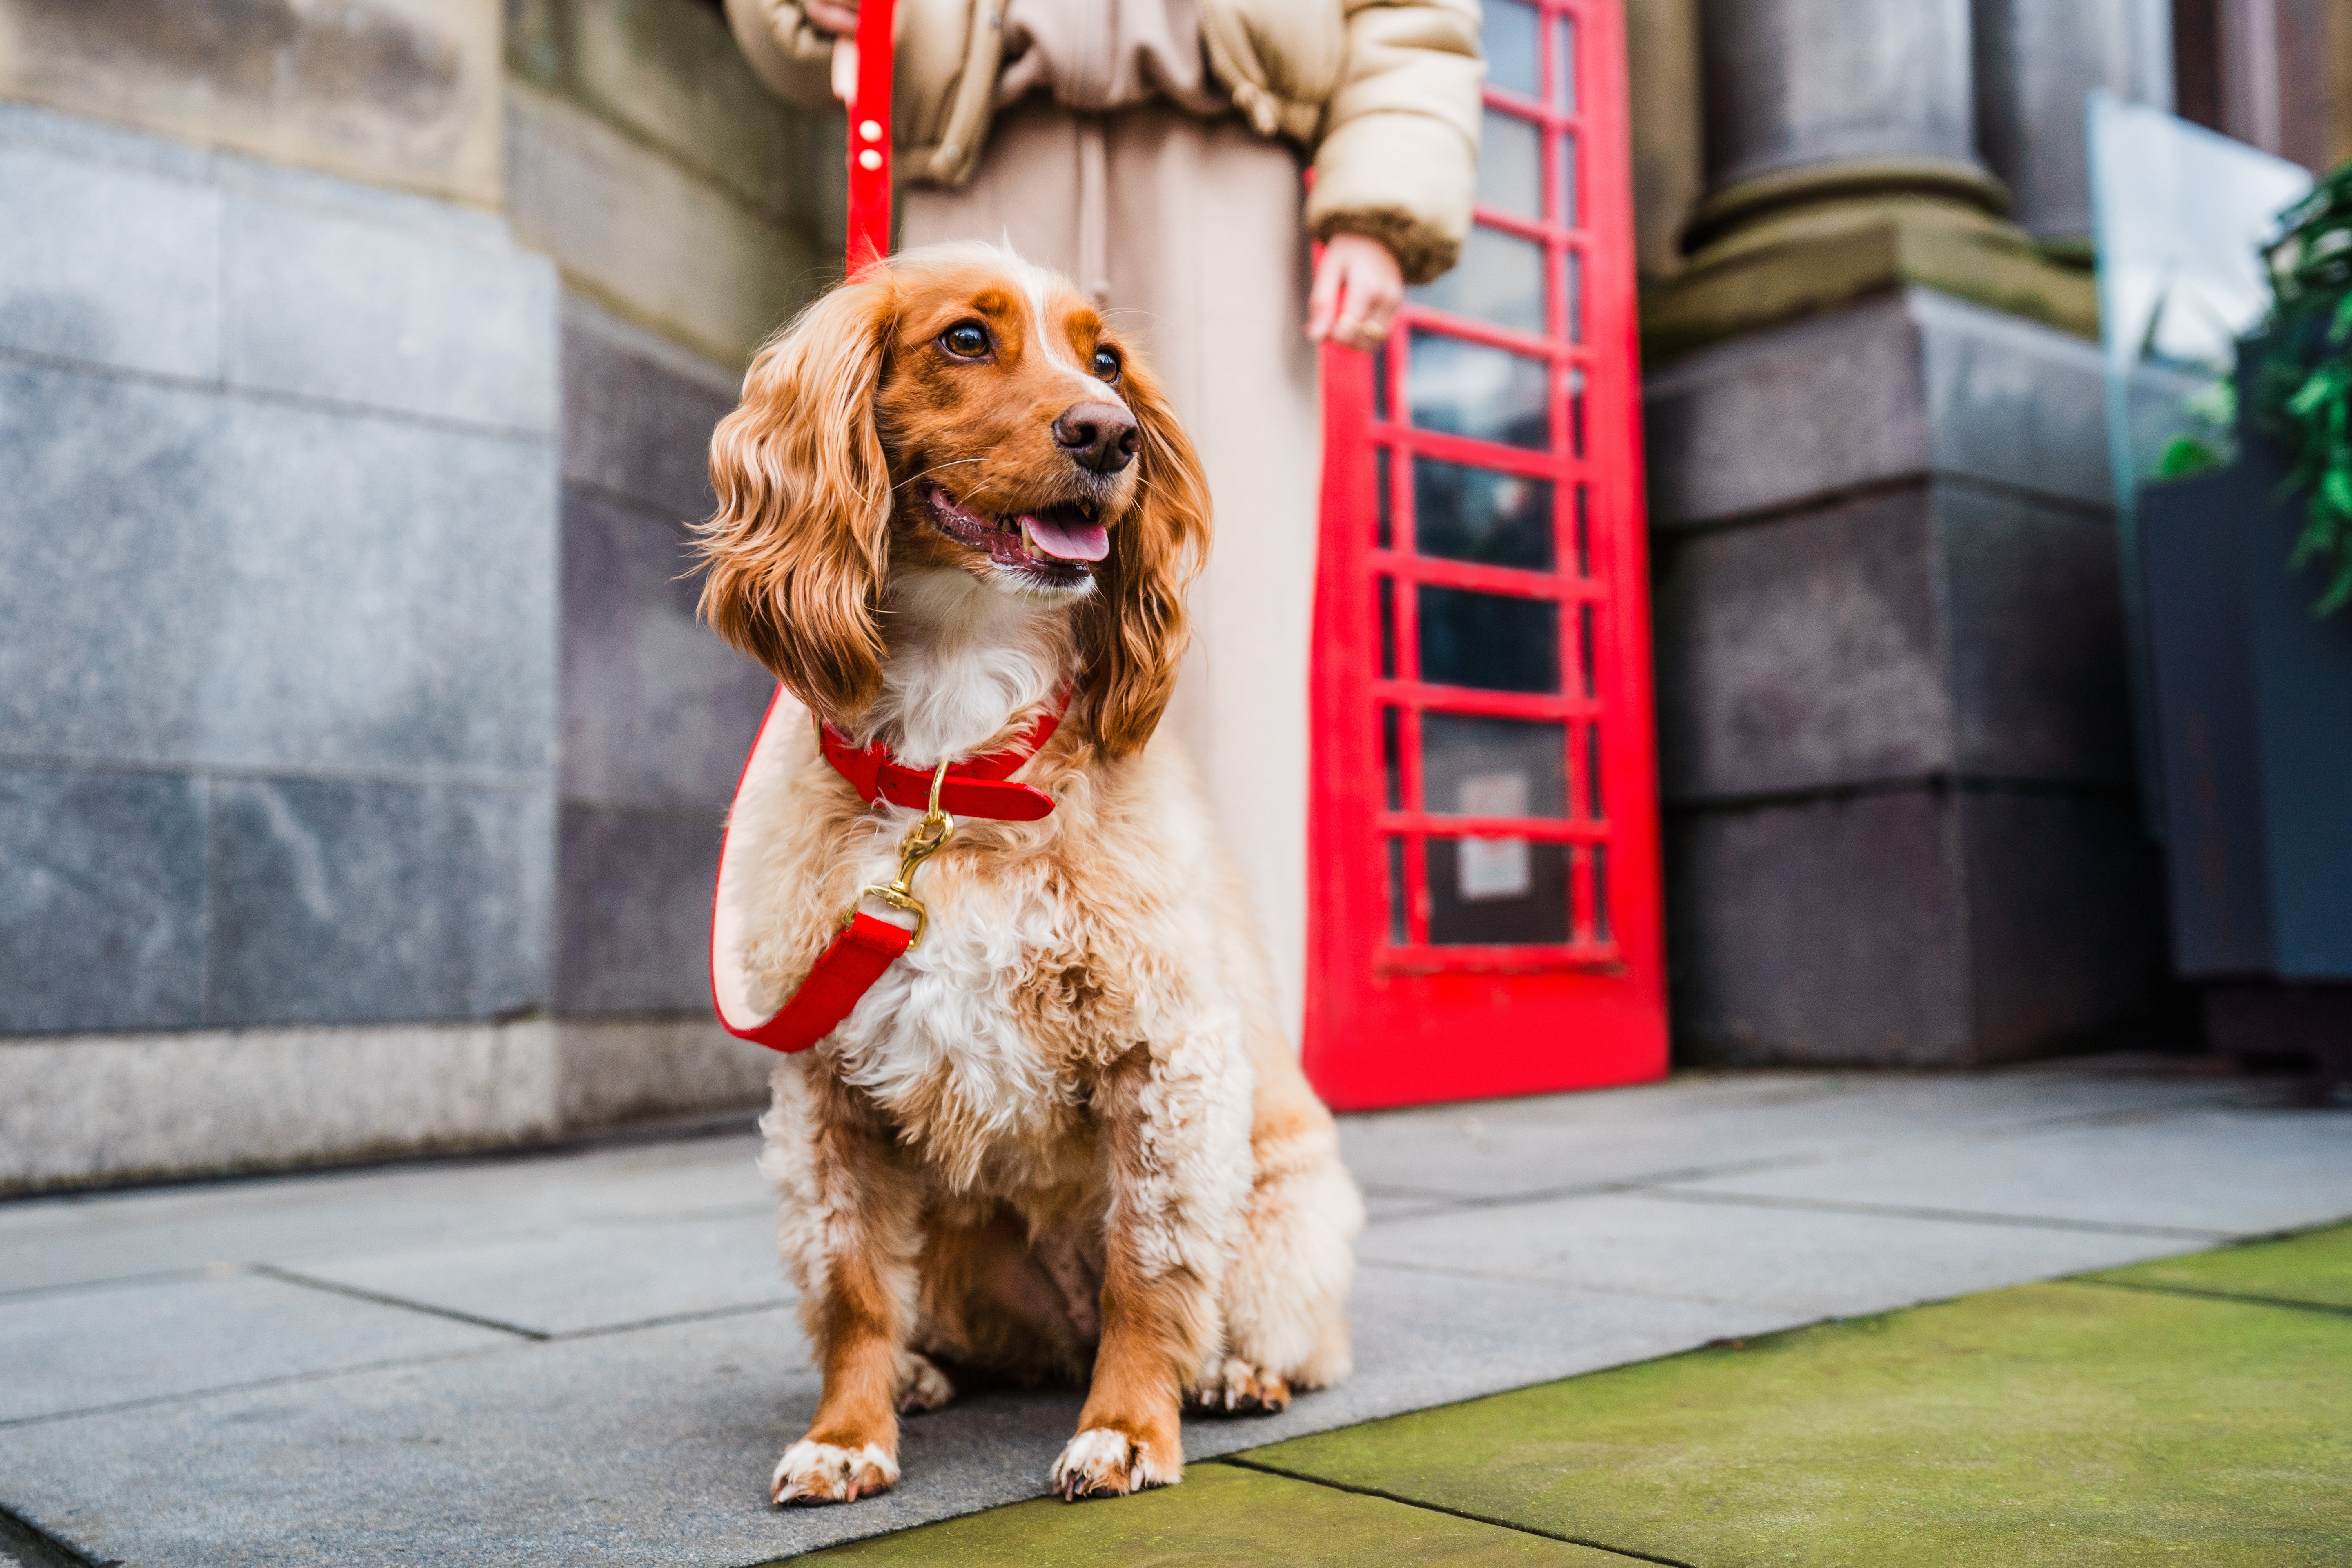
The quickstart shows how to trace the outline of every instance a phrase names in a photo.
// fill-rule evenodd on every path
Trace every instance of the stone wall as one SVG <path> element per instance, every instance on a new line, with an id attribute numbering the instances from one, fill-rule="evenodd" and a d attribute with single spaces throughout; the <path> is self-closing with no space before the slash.
<path id="1" fill-rule="evenodd" d="M 771 1061 L 709 1023 L 704 945 L 720 814 L 772 683 L 695 624 L 685 525 L 708 512 L 703 449 L 751 349 L 821 285 L 837 245 L 839 129 L 772 103 L 743 68 L 715 9 L 693 0 L 514 0 L 502 17 L 492 0 L 0 0 L 0 1188 L 499 1142 L 750 1100 Z M 440 62 L 440 97 L 401 76 L 409 61 Z"/>

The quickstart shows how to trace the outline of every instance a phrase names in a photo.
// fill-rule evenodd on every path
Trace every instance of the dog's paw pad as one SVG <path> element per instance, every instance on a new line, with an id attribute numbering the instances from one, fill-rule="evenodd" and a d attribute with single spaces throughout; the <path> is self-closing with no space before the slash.
<path id="1" fill-rule="evenodd" d="M 900 1479 L 896 1460 L 873 1443 L 855 1451 L 803 1438 L 787 1448 L 777 1466 L 772 1482 L 772 1501 L 778 1505 L 813 1505 L 853 1501 L 887 1489 Z"/>
<path id="2" fill-rule="evenodd" d="M 1090 1497 L 1124 1495 L 1150 1487 L 1175 1484 L 1181 1480 L 1181 1469 L 1171 1469 L 1159 1462 L 1150 1447 L 1114 1428 L 1097 1427 L 1079 1432 L 1065 1447 L 1051 1471 L 1054 1489 L 1066 1502 Z"/>
<path id="3" fill-rule="evenodd" d="M 956 1392 L 952 1384 L 935 1363 L 919 1352 L 908 1352 L 902 1364 L 900 1385 L 897 1404 L 900 1413 L 910 1415 L 938 1410 L 952 1401 Z"/>
<path id="4" fill-rule="evenodd" d="M 1238 1359 L 1229 1358 L 1193 1392 L 1192 1398 L 1197 1408 L 1212 1414 L 1276 1414 L 1286 1408 L 1292 1395 L 1288 1382 L 1281 1375 Z"/>

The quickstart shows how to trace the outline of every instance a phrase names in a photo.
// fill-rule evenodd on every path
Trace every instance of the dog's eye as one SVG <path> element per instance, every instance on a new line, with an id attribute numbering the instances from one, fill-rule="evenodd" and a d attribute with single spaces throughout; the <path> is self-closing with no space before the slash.
<path id="1" fill-rule="evenodd" d="M 1122 366 L 1121 358 L 1116 351 L 1108 347 L 1098 347 L 1093 355 L 1092 365 L 1094 375 L 1108 383 L 1116 382 Z"/>
<path id="2" fill-rule="evenodd" d="M 949 353 L 960 358 L 971 359 L 982 357 L 990 351 L 991 342 L 986 330 L 975 322 L 963 322 L 950 328 L 943 333 L 939 341 Z"/>

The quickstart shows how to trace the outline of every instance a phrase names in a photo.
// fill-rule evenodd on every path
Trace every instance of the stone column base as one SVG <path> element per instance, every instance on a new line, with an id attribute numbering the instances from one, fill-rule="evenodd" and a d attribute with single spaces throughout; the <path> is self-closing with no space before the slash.
<path id="1" fill-rule="evenodd" d="M 709 1020 L 528 1021 L 301 1027 L 0 1039 L 0 1192 L 299 1166 L 407 1153 L 510 1146 L 638 1119 L 757 1106 L 776 1056 L 728 1037 Z"/>

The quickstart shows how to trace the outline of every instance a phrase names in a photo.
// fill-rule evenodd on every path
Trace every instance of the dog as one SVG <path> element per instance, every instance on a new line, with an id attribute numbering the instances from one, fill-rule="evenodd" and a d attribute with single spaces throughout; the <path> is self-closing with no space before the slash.
<path id="1" fill-rule="evenodd" d="M 1181 1411 L 1269 1412 L 1347 1375 L 1352 1360 L 1345 1306 L 1363 1205 L 1339 1158 L 1336 1130 L 1287 1041 L 1244 885 L 1215 841 L 1201 786 L 1161 720 L 1186 641 L 1184 592 L 1210 547 L 1210 497 L 1196 455 L 1143 358 L 1070 283 L 998 247 L 948 246 L 900 254 L 831 290 L 760 352 L 710 447 L 717 512 L 700 531 L 703 616 L 721 637 L 767 667 L 816 722 L 770 722 L 738 793 L 718 903 L 713 966 L 761 1014 L 793 998 L 855 909 L 921 932 L 815 1047 L 777 1066 L 760 1163 L 781 1198 L 780 1245 L 824 1378 L 814 1422 L 772 1472 L 775 1503 L 854 1502 L 897 1483 L 898 1415 L 937 1408 L 976 1382 L 1086 1386 L 1077 1428 L 1051 1470 L 1064 1500 L 1122 1494 L 1181 1479 Z M 1034 820 L 961 819 L 916 873 L 899 853 L 936 816 L 861 792 L 844 770 L 897 768 L 919 781 L 978 759 L 1020 760 L 1009 779 L 1051 806 Z M 867 897 L 898 866 L 909 900 Z"/>

